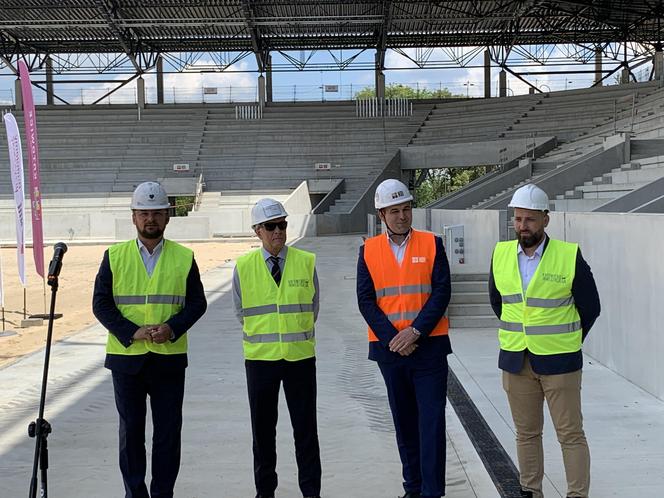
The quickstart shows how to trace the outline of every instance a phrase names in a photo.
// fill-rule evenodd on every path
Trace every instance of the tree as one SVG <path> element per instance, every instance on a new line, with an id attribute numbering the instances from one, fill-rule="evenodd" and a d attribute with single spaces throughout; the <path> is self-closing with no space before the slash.
<path id="1" fill-rule="evenodd" d="M 464 187 L 469 183 L 489 172 L 493 166 L 475 166 L 477 167 L 459 168 L 446 168 L 429 170 L 428 176 L 425 180 L 416 190 L 415 196 L 416 200 L 415 207 L 424 207 L 448 194 Z"/>
<path id="2" fill-rule="evenodd" d="M 460 95 L 453 95 L 447 88 L 443 88 L 436 90 L 432 90 L 425 88 L 420 89 L 402 84 L 393 83 L 386 86 L 385 91 L 385 97 L 389 99 L 394 98 L 421 99 L 438 99 L 464 97 Z M 374 98 L 376 95 L 375 88 L 371 87 L 367 87 L 355 93 L 354 98 L 361 99 Z"/>

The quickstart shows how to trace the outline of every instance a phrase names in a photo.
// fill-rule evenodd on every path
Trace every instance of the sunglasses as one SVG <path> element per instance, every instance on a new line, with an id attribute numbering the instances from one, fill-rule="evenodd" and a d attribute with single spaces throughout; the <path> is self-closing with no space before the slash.
<path id="1" fill-rule="evenodd" d="M 284 220 L 285 221 L 275 222 L 266 222 L 261 225 L 268 231 L 273 231 L 278 227 L 281 231 L 286 230 L 288 223 L 288 222 Z"/>

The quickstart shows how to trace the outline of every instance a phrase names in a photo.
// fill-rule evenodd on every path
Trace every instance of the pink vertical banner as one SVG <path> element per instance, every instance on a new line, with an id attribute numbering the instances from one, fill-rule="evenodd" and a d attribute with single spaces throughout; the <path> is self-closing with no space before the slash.
<path id="1" fill-rule="evenodd" d="M 33 253 L 36 271 L 40 276 L 44 277 L 44 258 L 41 190 L 39 153 L 36 114 L 28 68 L 23 61 L 19 61 L 19 73 L 21 85 L 24 119 L 25 137 L 28 153 L 28 172 L 31 203 L 33 246 Z"/>

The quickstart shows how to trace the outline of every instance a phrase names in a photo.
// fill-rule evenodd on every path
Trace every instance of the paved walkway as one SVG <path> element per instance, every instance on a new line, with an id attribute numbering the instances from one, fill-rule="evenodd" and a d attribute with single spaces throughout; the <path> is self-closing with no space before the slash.
<path id="1" fill-rule="evenodd" d="M 326 498 L 395 498 L 401 491 L 400 468 L 385 390 L 376 365 L 366 359 L 366 330 L 355 303 L 355 261 L 361 239 L 356 236 L 308 238 L 297 245 L 317 252 L 322 300 L 317 332 L 318 348 L 319 422 L 324 477 L 322 494 Z M 190 355 L 185 402 L 182 466 L 176 489 L 177 498 L 253 498 L 251 441 L 239 326 L 234 316 L 229 292 L 232 266 L 226 265 L 205 274 L 204 281 L 210 304 L 208 312 L 190 334 Z M 124 494 L 117 464 L 117 420 L 109 373 L 103 367 L 105 331 L 95 325 L 53 347 L 46 416 L 54 428 L 49 440 L 50 457 L 49 488 L 51 498 L 118 498 Z M 583 382 L 586 424 L 593 459 L 592 497 L 661 498 L 664 494 L 664 404 L 588 358 Z M 35 441 L 26 436 L 27 423 L 36 418 L 43 357 L 42 351 L 0 371 L 0 498 L 27 496 Z M 514 433 L 496 365 L 497 342 L 494 330 L 451 330 L 454 352 L 449 363 L 508 453 L 514 457 Z M 453 410 L 448 405 L 448 498 L 493 498 L 499 496 Z M 278 431 L 279 477 L 278 498 L 298 497 L 294 454 L 286 408 L 283 399 Z M 564 478 L 560 453 L 552 428 L 547 420 L 545 439 L 547 498 L 564 497 Z"/>

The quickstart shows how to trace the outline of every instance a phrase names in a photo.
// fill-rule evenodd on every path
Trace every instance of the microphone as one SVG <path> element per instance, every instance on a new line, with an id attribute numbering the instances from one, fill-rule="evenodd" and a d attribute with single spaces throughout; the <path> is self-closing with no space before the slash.
<path id="1" fill-rule="evenodd" d="M 61 270 L 63 257 L 67 250 L 68 249 L 66 244 L 62 242 L 55 243 L 53 257 L 49 265 L 48 272 L 48 280 L 57 279 Z"/>

